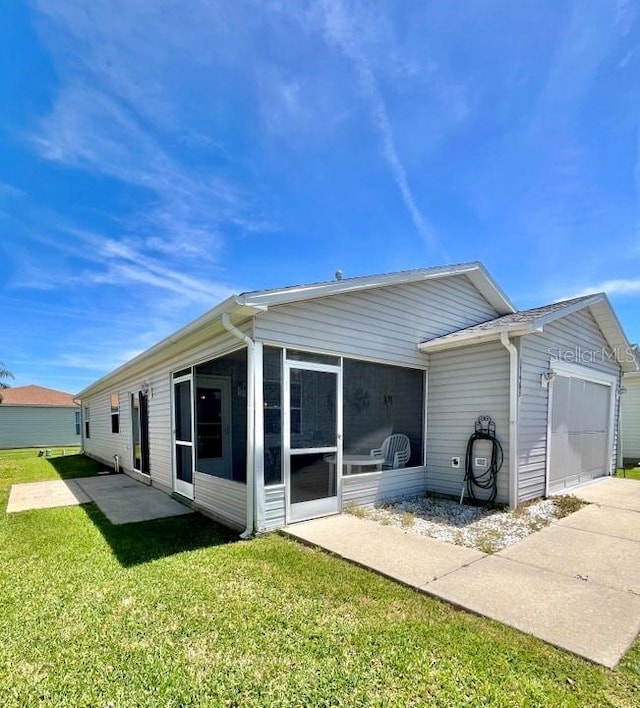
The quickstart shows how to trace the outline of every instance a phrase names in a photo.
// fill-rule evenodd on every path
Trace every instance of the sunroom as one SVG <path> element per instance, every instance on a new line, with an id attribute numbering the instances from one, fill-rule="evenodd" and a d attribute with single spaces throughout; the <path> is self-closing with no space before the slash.
<path id="1" fill-rule="evenodd" d="M 426 370 L 266 345 L 254 341 L 249 354 L 246 346 L 216 358 L 173 373 L 174 431 L 174 491 L 193 500 L 196 505 L 227 522 L 238 522 L 246 508 L 247 525 L 262 531 L 289 523 L 337 513 L 351 504 L 367 504 L 424 488 Z M 229 515 L 234 506 L 238 513 Z"/>

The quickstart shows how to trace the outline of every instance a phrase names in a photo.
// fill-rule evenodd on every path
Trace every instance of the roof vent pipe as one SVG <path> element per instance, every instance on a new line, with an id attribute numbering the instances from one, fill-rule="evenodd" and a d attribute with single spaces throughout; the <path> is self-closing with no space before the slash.
<path id="1" fill-rule="evenodd" d="M 336 281 L 341 281 L 343 278 L 343 272 L 341 269 L 337 269 L 335 273 L 335 277 Z"/>

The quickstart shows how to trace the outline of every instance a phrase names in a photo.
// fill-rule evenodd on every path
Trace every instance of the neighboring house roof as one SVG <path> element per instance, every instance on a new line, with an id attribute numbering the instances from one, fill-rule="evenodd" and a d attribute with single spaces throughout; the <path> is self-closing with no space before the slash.
<path id="1" fill-rule="evenodd" d="M 638 372 L 639 363 L 633 355 L 631 346 L 605 293 L 596 293 L 526 310 L 515 312 L 426 341 L 419 345 L 419 349 L 425 353 L 441 351 L 469 344 L 498 339 L 502 332 L 517 336 L 543 331 L 544 326 L 583 309 L 588 308 L 595 319 L 610 347 L 616 354 L 617 360 L 625 372 Z"/>
<path id="2" fill-rule="evenodd" d="M 0 405 L 5 406 L 76 407 L 78 406 L 72 395 L 61 391 L 35 385 L 26 385 L 28 386 L 14 387 L 0 390 Z"/>
<path id="3" fill-rule="evenodd" d="M 407 283 L 412 283 L 458 276 L 466 276 L 497 312 L 502 314 L 513 313 L 516 309 L 482 264 L 478 262 L 467 263 L 419 269 L 383 274 L 342 279 L 282 288 L 247 292 L 231 296 L 197 319 L 92 384 L 79 393 L 77 397 L 83 397 L 90 391 L 97 390 L 118 379 L 121 374 L 140 370 L 157 357 L 165 356 L 167 351 L 182 350 L 197 342 L 199 337 L 206 333 L 207 338 L 222 330 L 221 320 L 224 313 L 239 323 L 266 310 L 270 307 L 330 296 Z"/>

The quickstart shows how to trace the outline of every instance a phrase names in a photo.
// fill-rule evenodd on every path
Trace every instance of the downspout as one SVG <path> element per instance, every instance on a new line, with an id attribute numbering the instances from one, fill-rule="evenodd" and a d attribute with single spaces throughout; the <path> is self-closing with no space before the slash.
<path id="1" fill-rule="evenodd" d="M 518 351 L 506 331 L 501 331 L 499 340 L 509 353 L 510 362 L 509 407 L 509 504 L 510 508 L 516 508 L 518 501 Z"/>
<path id="2" fill-rule="evenodd" d="M 255 378 L 254 373 L 255 343 L 251 338 L 243 333 L 231 323 L 228 313 L 223 313 L 221 319 L 224 328 L 234 336 L 244 342 L 247 347 L 247 456 L 246 460 L 247 472 L 247 507 L 246 512 L 247 516 L 246 527 L 240 536 L 244 539 L 251 537 L 254 530 L 254 512 L 255 494 L 254 485 L 255 479 L 254 457 L 255 435 Z"/>

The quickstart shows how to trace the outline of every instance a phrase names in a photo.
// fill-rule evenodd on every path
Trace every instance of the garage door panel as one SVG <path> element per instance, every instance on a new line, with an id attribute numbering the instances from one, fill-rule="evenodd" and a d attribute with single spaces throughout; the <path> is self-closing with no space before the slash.
<path id="1" fill-rule="evenodd" d="M 558 375 L 553 382 L 550 416 L 549 467 L 549 492 L 559 492 L 608 473 L 610 403 L 612 392 L 611 386 L 568 376 Z"/>
<path id="2" fill-rule="evenodd" d="M 570 429 L 571 418 L 570 413 L 571 407 L 570 403 L 571 387 L 571 379 L 564 377 L 557 377 L 553 384 L 553 399 L 551 429 L 551 433 L 568 433 Z"/>
<path id="3" fill-rule="evenodd" d="M 592 476 L 595 474 L 601 474 L 606 467 L 607 459 L 607 455 L 608 433 L 599 432 L 597 433 L 584 433 L 582 436 L 582 453 L 581 466 L 583 472 Z"/>
<path id="4" fill-rule="evenodd" d="M 585 411 L 583 431 L 602 432 L 606 431 L 608 427 L 609 406 L 611 387 L 591 382 L 585 382 L 583 409 Z"/>

